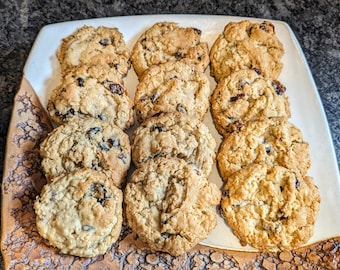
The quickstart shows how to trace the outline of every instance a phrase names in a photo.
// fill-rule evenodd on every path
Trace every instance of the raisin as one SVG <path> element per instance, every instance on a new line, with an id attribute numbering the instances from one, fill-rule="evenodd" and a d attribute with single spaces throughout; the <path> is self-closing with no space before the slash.
<path id="1" fill-rule="evenodd" d="M 111 92 L 115 94 L 122 95 L 124 93 L 124 89 L 121 85 L 116 83 L 111 83 L 113 84 L 109 84 L 109 88 Z"/>
<path id="2" fill-rule="evenodd" d="M 166 239 L 169 238 L 170 238 L 170 234 L 166 233 L 161 233 L 161 237 Z"/>
<path id="3" fill-rule="evenodd" d="M 91 138 L 99 132 L 100 132 L 100 128 L 98 127 L 92 127 L 94 128 L 90 128 L 86 133 L 87 134 L 89 138 Z"/>
<path id="4" fill-rule="evenodd" d="M 108 63 L 108 64 L 110 68 L 119 69 L 117 68 L 121 65 L 118 63 L 110 62 L 112 63 Z"/>
<path id="5" fill-rule="evenodd" d="M 106 46 L 110 44 L 110 39 L 106 38 L 102 39 L 99 41 L 99 44 L 105 47 Z"/>
<path id="6" fill-rule="evenodd" d="M 156 101 L 157 97 L 156 93 L 154 93 L 151 97 L 151 102 L 154 103 Z"/>
<path id="7" fill-rule="evenodd" d="M 229 190 L 223 190 L 222 192 L 222 196 L 225 197 L 229 197 Z"/>
<path id="8" fill-rule="evenodd" d="M 272 28 L 274 31 L 274 25 L 268 22 L 264 22 L 260 24 L 259 27 L 260 29 L 266 32 L 269 32 L 270 29 L 268 27 Z"/>
<path id="9" fill-rule="evenodd" d="M 68 110 L 65 115 L 61 115 L 62 119 L 65 120 L 65 119 L 71 117 L 69 116 L 73 116 L 75 113 L 73 108 L 72 108 Z"/>
<path id="10" fill-rule="evenodd" d="M 271 148 L 269 147 L 265 147 L 265 150 L 268 155 L 271 151 Z"/>
<path id="11" fill-rule="evenodd" d="M 83 78 L 79 77 L 78 76 L 77 81 L 79 87 L 84 87 L 84 82 L 85 82 Z"/>
<path id="12" fill-rule="evenodd" d="M 100 149 L 106 152 L 108 152 L 110 149 L 110 147 L 104 142 L 100 144 L 99 147 Z"/>
<path id="13" fill-rule="evenodd" d="M 295 186 L 297 190 L 300 186 L 300 181 L 296 178 Z"/>
<path id="14" fill-rule="evenodd" d="M 165 131 L 164 127 L 160 126 L 154 126 L 151 128 L 151 132 L 156 131 L 160 132 L 164 132 Z"/>
<path id="15" fill-rule="evenodd" d="M 181 103 L 178 103 L 176 108 L 178 112 L 185 113 L 185 109 L 183 107 Z"/>
<path id="16" fill-rule="evenodd" d="M 243 123 L 241 121 L 237 120 L 235 121 L 231 124 L 226 127 L 226 132 L 229 133 L 237 132 L 241 131 L 242 127 L 243 127 Z M 231 117 L 227 117 L 231 120 L 233 120 L 233 118 Z"/>
<path id="17" fill-rule="evenodd" d="M 260 69 L 256 67 L 254 67 L 253 70 L 259 75 L 263 74 L 262 73 L 261 69 Z"/>
<path id="18" fill-rule="evenodd" d="M 191 28 L 199 35 L 201 35 L 202 31 L 201 30 L 196 28 Z"/>
<path id="19" fill-rule="evenodd" d="M 245 94 L 243 93 L 239 93 L 241 94 L 237 94 L 237 95 L 230 98 L 230 102 L 234 102 L 241 98 L 244 98 Z"/>
<path id="20" fill-rule="evenodd" d="M 280 192 L 283 192 L 284 188 L 283 186 L 280 186 Z"/>
<path id="21" fill-rule="evenodd" d="M 286 87 L 279 82 L 280 81 L 275 80 L 273 81 L 272 82 L 272 86 L 274 87 L 275 91 L 278 95 L 282 95 L 286 90 Z"/>
<path id="22" fill-rule="evenodd" d="M 125 158 L 126 160 L 127 156 L 125 153 L 122 153 L 118 155 L 118 157 L 121 161 L 122 160 L 123 163 L 126 164 Z"/>
<path id="23" fill-rule="evenodd" d="M 184 58 L 184 56 L 183 52 L 179 51 L 174 54 L 174 55 L 176 59 L 180 59 Z"/>
<path id="24" fill-rule="evenodd" d="M 118 148 L 120 147 L 120 141 L 119 139 L 111 138 L 110 138 L 109 137 L 108 142 L 111 146 L 111 147 Z"/>

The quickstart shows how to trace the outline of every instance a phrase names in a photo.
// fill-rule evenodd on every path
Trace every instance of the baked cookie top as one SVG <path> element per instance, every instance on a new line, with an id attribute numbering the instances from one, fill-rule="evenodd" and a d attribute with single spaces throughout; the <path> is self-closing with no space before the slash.
<path id="1" fill-rule="evenodd" d="M 295 173 L 287 169 L 280 166 L 272 166 L 256 164 L 238 171 L 227 179 L 229 180 L 223 188 L 221 204 L 222 214 L 233 231 L 243 245 L 248 244 L 260 250 L 289 250 L 299 247 L 307 242 L 313 234 L 314 226 L 320 206 L 320 197 L 317 186 L 316 188 L 311 177 L 302 177 Z"/>
<path id="2" fill-rule="evenodd" d="M 159 116 L 150 118 L 144 122 L 136 129 L 132 135 L 132 160 L 137 167 L 141 166 L 148 160 L 157 157 L 175 157 L 183 159 L 187 162 L 194 165 L 199 175 L 208 177 L 215 161 L 215 151 L 216 143 L 207 126 L 198 119 L 179 113 L 167 113 Z"/>
<path id="3" fill-rule="evenodd" d="M 102 65 L 114 72 L 121 78 L 126 76 L 131 65 L 130 60 L 130 53 L 122 34 L 117 28 L 111 28 L 103 26 L 95 27 L 84 25 L 76 30 L 75 32 L 63 39 L 56 55 L 61 65 L 62 73 L 68 69 L 80 65 Z"/>
<path id="4" fill-rule="evenodd" d="M 137 121 L 142 122 L 148 118 L 162 112 L 179 112 L 187 114 L 193 117 L 197 117 L 202 120 L 206 115 L 209 109 L 210 87 L 208 76 L 201 72 L 197 72 L 191 65 L 181 62 L 169 62 L 159 65 L 150 67 L 143 75 L 138 84 L 134 98 Z"/>
<path id="5" fill-rule="evenodd" d="M 104 121 L 113 123 L 122 129 L 128 129 L 133 123 L 133 103 L 127 95 L 127 91 L 122 83 L 122 80 L 112 72 L 99 65 L 93 66 L 82 65 L 74 68 L 67 71 L 63 77 L 61 84 L 51 93 L 47 108 L 52 121 L 57 124 L 61 124 L 75 118 L 93 117 Z"/>
<path id="6" fill-rule="evenodd" d="M 106 122 L 93 118 L 88 118 L 82 119 L 78 118 L 59 126 L 54 129 L 40 145 L 40 154 L 42 158 L 42 167 L 48 181 L 50 181 L 55 177 L 63 173 L 68 173 L 81 168 L 88 168 L 104 172 L 111 177 L 115 185 L 119 187 L 124 182 L 127 171 L 130 167 L 131 153 L 130 141 L 128 135 L 118 127 L 111 123 Z"/>
<path id="7" fill-rule="evenodd" d="M 246 121 L 259 120 L 269 118 L 275 118 L 279 117 L 286 118 L 290 118 L 290 111 L 288 97 L 285 95 L 286 87 L 276 80 L 266 79 L 253 70 L 249 69 L 244 69 L 233 72 L 218 83 L 213 93 L 211 100 L 211 109 L 214 123 L 219 133 L 225 137 L 231 132 L 233 132 L 238 126 Z"/>
<path id="8" fill-rule="evenodd" d="M 153 65 L 156 65 L 170 61 L 181 61 L 188 62 L 196 67 L 196 69 L 203 72 L 209 64 L 209 51 L 207 43 L 200 41 L 201 37 L 201 30 L 190 27 L 182 27 L 174 22 L 157 22 L 149 28 L 139 37 L 134 46 L 131 53 L 131 61 L 137 76 L 140 77 L 146 69 Z"/>
<path id="9" fill-rule="evenodd" d="M 36 216 L 36 221 L 38 232 L 43 238 L 47 239 L 50 245 L 57 248 L 63 253 L 76 256 L 85 257 L 92 257 L 100 254 L 104 254 L 119 237 L 122 225 L 122 191 L 113 185 L 111 180 L 105 175 L 97 171 L 89 169 L 81 169 L 68 174 L 59 176 L 52 182 L 44 186 L 34 205 Z"/>
<path id="10" fill-rule="evenodd" d="M 181 255 L 188 251 L 202 240 L 207 237 L 216 224 L 216 205 L 220 203 L 221 196 L 219 188 L 214 184 L 209 182 L 203 177 L 197 175 L 195 167 L 187 163 L 181 159 L 161 157 L 147 161 L 132 174 L 130 181 L 125 189 L 124 198 L 126 206 L 126 215 L 128 224 L 132 229 L 151 249 L 170 253 L 175 256 Z"/>
<path id="11" fill-rule="evenodd" d="M 296 171 L 303 176 L 306 175 L 310 165 L 309 144 L 303 140 L 301 131 L 291 123 L 285 120 L 278 119 L 263 120 L 246 122 L 240 131 L 236 131 L 228 135 L 222 142 L 217 155 L 217 161 L 219 170 L 224 181 L 228 181 L 228 177 L 234 172 L 254 163 L 258 164 L 279 165 L 287 168 L 291 170 Z"/>
<path id="12" fill-rule="evenodd" d="M 227 76 L 233 71 L 246 68 L 257 69 L 265 78 L 277 79 L 281 72 L 283 64 L 281 63 L 281 59 L 284 53 L 284 49 L 282 44 L 276 35 L 274 25 L 268 21 L 264 21 L 261 23 L 255 23 L 248 20 L 244 20 L 239 22 L 231 22 L 226 25 L 222 34 L 218 36 L 211 48 L 210 55 L 211 76 L 215 77 L 216 81 L 220 81 L 223 77 Z"/>

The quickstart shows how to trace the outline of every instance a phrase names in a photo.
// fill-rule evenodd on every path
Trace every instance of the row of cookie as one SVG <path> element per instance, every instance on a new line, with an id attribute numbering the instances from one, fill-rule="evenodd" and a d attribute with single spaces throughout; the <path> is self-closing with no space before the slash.
<path id="1" fill-rule="evenodd" d="M 140 124 L 132 135 L 132 160 L 137 167 L 126 186 L 124 199 L 126 207 L 126 214 L 127 222 L 135 234 L 153 250 L 167 252 L 175 256 L 182 255 L 208 236 L 217 223 L 216 206 L 220 203 L 221 193 L 217 186 L 208 182 L 207 178 L 211 172 L 215 157 L 215 149 L 216 143 L 209 130 L 202 122 L 209 108 L 210 85 L 207 76 L 203 73 L 209 62 L 207 44 L 200 42 L 200 30 L 192 28 L 179 27 L 175 22 L 161 22 L 153 25 L 140 36 L 135 45 L 132 52 L 132 64 L 139 78 L 135 96 L 135 106 L 137 119 Z"/>
<path id="2" fill-rule="evenodd" d="M 270 22 L 253 23 L 247 20 L 236 23 L 229 23 L 213 45 L 210 53 L 212 73 L 217 82 L 211 101 L 213 119 L 216 128 L 223 137 L 217 157 L 219 171 L 225 183 L 221 203 L 222 214 L 242 244 L 249 244 L 261 250 L 282 249 L 292 249 L 308 241 L 312 234 L 315 221 L 319 209 L 320 197 L 311 177 L 305 176 L 310 166 L 309 147 L 302 137 L 301 131 L 287 120 L 290 116 L 290 109 L 285 87 L 277 80 L 282 68 L 280 60 L 284 51 L 282 45 L 275 34 L 274 26 Z"/>
<path id="3" fill-rule="evenodd" d="M 132 103 L 122 82 L 130 67 L 129 53 L 122 36 L 116 28 L 82 26 L 71 35 L 63 39 L 57 54 L 61 67 L 61 83 L 51 94 L 47 108 L 51 119 L 57 126 L 40 145 L 40 151 L 42 158 L 42 167 L 48 182 L 43 188 L 34 205 L 37 217 L 36 222 L 38 231 L 42 237 L 48 240 L 49 244 L 57 248 L 63 253 L 84 257 L 90 257 L 105 253 L 120 236 L 123 219 L 123 193 L 120 188 L 124 184 L 127 172 L 130 166 L 131 152 L 129 136 L 123 131 L 133 125 L 133 116 Z"/>

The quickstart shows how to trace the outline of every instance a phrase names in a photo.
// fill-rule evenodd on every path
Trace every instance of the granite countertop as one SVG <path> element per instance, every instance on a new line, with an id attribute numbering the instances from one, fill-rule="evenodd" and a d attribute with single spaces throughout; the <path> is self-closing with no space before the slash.
<path id="1" fill-rule="evenodd" d="M 63 1 L 46 1 L 9 0 L 0 2 L 0 109 L 1 113 L 0 124 L 0 174 L 2 180 L 7 131 L 10 120 L 14 96 L 19 87 L 23 72 L 24 65 L 33 43 L 40 29 L 47 24 L 73 20 L 128 15 L 159 14 L 178 13 L 241 16 L 280 20 L 287 22 L 295 34 L 305 54 L 321 98 L 327 117 L 335 148 L 338 164 L 340 160 L 340 90 L 340 18 L 338 14 L 340 7 L 340 0 L 332 1 L 322 0 L 280 1 L 276 0 L 246 1 L 224 1 L 208 0 L 182 1 L 169 0 L 147 1 L 143 0 L 111 1 L 98 0 L 94 1 L 75 1 L 71 0 Z"/>

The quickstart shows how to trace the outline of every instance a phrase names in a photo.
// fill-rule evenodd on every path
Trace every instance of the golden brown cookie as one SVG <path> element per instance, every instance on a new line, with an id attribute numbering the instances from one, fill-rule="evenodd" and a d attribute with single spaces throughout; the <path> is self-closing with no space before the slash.
<path id="1" fill-rule="evenodd" d="M 38 232 L 43 238 L 47 239 L 50 245 L 57 248 L 63 253 L 76 256 L 85 257 L 92 257 L 100 254 L 104 254 L 118 238 L 120 234 L 122 225 L 122 202 L 123 196 L 121 190 L 114 186 L 110 178 L 100 172 L 89 169 L 81 169 L 68 174 L 59 176 L 50 183 L 44 186 L 34 205 L 36 216 L 36 221 Z"/>
<path id="2" fill-rule="evenodd" d="M 106 122 L 93 118 L 79 118 L 68 122 L 55 128 L 40 145 L 40 152 L 42 159 L 42 167 L 48 181 L 63 173 L 68 173 L 83 168 L 88 168 L 103 172 L 110 176 L 116 186 L 120 187 L 124 181 L 128 170 L 130 166 L 131 154 L 131 149 L 128 135 L 118 127 L 111 123 Z"/>
<path id="3" fill-rule="evenodd" d="M 284 49 L 282 44 L 276 35 L 274 25 L 268 21 L 264 21 L 261 23 L 257 23 L 246 20 L 238 22 L 231 22 L 226 25 L 222 34 L 218 36 L 211 48 L 210 54 L 211 68 L 211 75 L 215 77 L 216 81 L 220 81 L 223 77 L 227 76 L 233 71 L 246 68 L 255 69 L 262 74 L 265 78 L 277 79 L 281 73 L 282 67 L 281 59 L 284 53 Z"/>
<path id="4" fill-rule="evenodd" d="M 211 99 L 211 109 L 214 123 L 219 133 L 225 137 L 236 129 L 240 125 L 247 121 L 260 120 L 270 118 L 290 118 L 290 111 L 288 97 L 285 95 L 286 87 L 276 80 L 266 79 L 253 70 L 249 69 L 243 69 L 234 72 L 220 81 L 217 85 Z"/>
<path id="5" fill-rule="evenodd" d="M 236 171 L 254 163 L 258 164 L 279 165 L 287 168 L 293 171 L 296 171 L 303 176 L 305 176 L 310 166 L 309 144 L 304 141 L 300 130 L 291 123 L 285 120 L 279 120 L 267 119 L 269 120 L 252 121 L 246 122 L 240 131 L 236 131 L 228 135 L 222 142 L 217 155 L 217 161 L 219 170 L 224 181 L 228 181 L 228 177 Z"/>
<path id="6" fill-rule="evenodd" d="M 201 241 L 207 237 L 216 224 L 216 206 L 219 204 L 221 196 L 220 191 L 216 185 L 208 182 L 204 177 L 199 176 L 196 172 L 195 167 L 187 163 L 183 159 L 157 158 L 146 162 L 133 173 L 124 193 L 124 198 L 126 206 L 126 216 L 128 224 L 137 235 L 153 250 L 167 252 L 175 256 L 181 255 L 188 251 Z"/>
<path id="7" fill-rule="evenodd" d="M 272 166 L 256 164 L 238 171 L 228 178 L 228 182 L 224 186 L 222 193 L 221 207 L 226 221 L 243 245 L 248 244 L 258 249 L 267 251 L 288 250 L 299 247 L 307 242 L 313 234 L 314 226 L 320 206 L 320 196 L 317 188 L 314 184 L 312 178 L 307 176 L 303 177 L 287 169 L 280 166 Z"/>
<path id="8" fill-rule="evenodd" d="M 131 55 L 132 64 L 137 75 L 139 78 L 143 73 L 143 72 L 153 65 L 158 65 L 170 61 L 182 61 L 192 64 L 199 71 L 204 71 L 209 63 L 209 52 L 207 43 L 200 42 L 201 34 L 201 30 L 190 27 L 182 27 L 174 22 L 157 22 L 149 28 L 139 37 L 132 50 Z"/>
<path id="9" fill-rule="evenodd" d="M 216 143 L 207 126 L 198 119 L 190 117 L 184 114 L 178 113 L 167 113 L 159 116 L 150 118 L 144 122 L 136 129 L 132 135 L 132 159 L 137 167 L 141 166 L 148 160 L 157 157 L 175 157 L 183 159 L 187 162 L 194 165 L 199 175 L 208 177 L 215 161 L 215 151 Z"/>
<path id="10" fill-rule="evenodd" d="M 103 26 L 95 27 L 84 25 L 76 30 L 75 32 L 63 39 L 57 53 L 57 57 L 61 65 L 62 73 L 63 73 L 68 69 L 80 65 L 101 65 L 105 66 L 105 69 L 109 69 L 119 77 L 122 78 L 126 76 L 131 65 L 130 60 L 130 53 L 122 34 L 117 28 L 111 28 Z"/>
<path id="11" fill-rule="evenodd" d="M 127 95 L 127 91 L 124 86 L 121 79 L 112 72 L 99 65 L 93 66 L 82 65 L 68 70 L 63 77 L 61 83 L 52 93 L 48 102 L 47 108 L 53 122 L 60 124 L 64 123 L 72 119 L 78 118 L 93 117 L 108 122 L 113 123 L 123 130 L 128 129 L 133 123 L 133 103 Z"/>
<path id="12" fill-rule="evenodd" d="M 153 116 L 163 112 L 179 112 L 203 120 L 209 110 L 210 86 L 209 79 L 204 73 L 196 71 L 191 65 L 181 62 L 168 62 L 157 66 L 153 66 L 145 72 L 137 86 L 134 100 L 137 119 L 140 123 Z"/>

